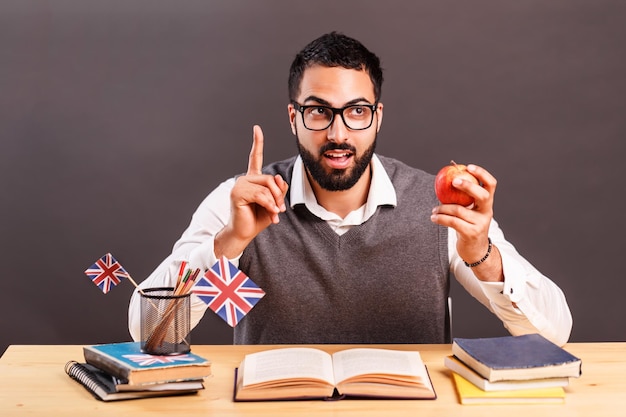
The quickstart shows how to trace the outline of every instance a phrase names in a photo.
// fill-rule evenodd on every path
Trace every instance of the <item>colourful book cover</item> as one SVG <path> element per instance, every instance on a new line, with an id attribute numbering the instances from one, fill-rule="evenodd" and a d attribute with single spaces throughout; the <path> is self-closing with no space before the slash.
<path id="1" fill-rule="evenodd" d="M 174 355 L 153 355 L 142 352 L 140 342 L 124 342 L 86 346 L 82 348 L 86 362 L 119 378 L 126 378 L 130 384 L 144 384 L 206 377 L 211 374 L 210 361 L 207 359 L 193 353 Z"/>

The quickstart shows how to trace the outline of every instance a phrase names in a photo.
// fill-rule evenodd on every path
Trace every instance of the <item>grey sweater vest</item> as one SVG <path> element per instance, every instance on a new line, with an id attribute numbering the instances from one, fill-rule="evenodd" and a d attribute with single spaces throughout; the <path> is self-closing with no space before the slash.
<path id="1" fill-rule="evenodd" d="M 337 235 L 326 222 L 313 215 L 302 204 L 291 209 L 287 196 L 287 211 L 280 215 L 280 223 L 270 226 L 257 236 L 246 249 L 240 259 L 239 268 L 267 293 L 234 330 L 234 340 L 236 344 L 318 343 L 447 343 L 450 336 L 446 305 L 449 288 L 449 266 L 446 229 L 431 223 L 430 218 L 431 209 L 438 204 L 433 189 L 434 177 L 395 160 L 379 156 L 396 190 L 398 202 L 396 207 L 380 206 L 375 214 L 363 224 L 352 228 L 342 236 Z M 265 166 L 264 173 L 279 174 L 289 182 L 293 168 L 294 158 Z"/>

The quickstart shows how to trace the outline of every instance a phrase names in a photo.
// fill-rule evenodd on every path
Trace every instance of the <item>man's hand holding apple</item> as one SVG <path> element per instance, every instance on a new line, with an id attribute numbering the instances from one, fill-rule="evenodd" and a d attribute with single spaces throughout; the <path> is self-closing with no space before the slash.
<path id="1" fill-rule="evenodd" d="M 453 228 L 457 234 L 457 252 L 464 261 L 471 264 L 480 260 L 486 255 L 489 248 L 488 232 L 493 215 L 493 204 L 497 181 L 487 170 L 479 166 L 471 164 L 466 167 L 454 164 L 443 168 L 438 175 L 435 186 L 438 197 L 446 201 L 450 201 L 448 197 L 459 191 L 471 198 L 457 202 L 465 203 L 470 202 L 467 206 L 456 204 L 454 199 L 449 203 L 439 205 L 433 209 L 431 219 L 434 223 L 444 226 Z M 473 267 L 474 274 L 483 281 L 503 281 L 501 257 L 494 244 L 488 258 L 483 262 Z M 472 175 L 477 181 L 468 178 L 468 174 Z"/>

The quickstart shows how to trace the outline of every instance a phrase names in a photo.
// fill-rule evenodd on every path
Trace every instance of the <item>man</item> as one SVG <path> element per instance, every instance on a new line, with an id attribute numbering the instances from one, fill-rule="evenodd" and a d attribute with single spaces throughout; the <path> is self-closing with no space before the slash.
<path id="1" fill-rule="evenodd" d="M 469 169 L 483 186 L 457 180 L 453 185 L 476 199 L 472 206 L 440 205 L 433 192 L 434 177 L 391 158 L 375 155 L 376 136 L 382 125 L 383 105 L 380 101 L 383 76 L 378 57 L 356 40 L 334 32 L 314 40 L 297 55 L 290 69 L 288 114 L 292 132 L 296 136 L 299 156 L 263 167 L 263 131 L 255 125 L 247 174 L 225 181 L 203 201 L 170 255 L 141 286 L 146 287 L 174 286 L 179 261 L 186 260 L 192 268 L 208 269 L 220 256 L 228 257 L 267 293 L 234 330 L 235 343 L 444 343 L 450 340 L 446 305 L 450 273 L 476 298 L 501 319 L 512 335 L 537 332 L 560 345 L 568 340 L 573 320 L 561 289 L 522 258 L 505 238 L 492 216 L 496 180 L 486 169 L 470 164 Z M 134 339 L 139 339 L 139 297 L 135 291 L 129 309 L 129 328 Z M 196 299 L 192 307 L 192 326 L 198 324 L 207 306 Z"/>

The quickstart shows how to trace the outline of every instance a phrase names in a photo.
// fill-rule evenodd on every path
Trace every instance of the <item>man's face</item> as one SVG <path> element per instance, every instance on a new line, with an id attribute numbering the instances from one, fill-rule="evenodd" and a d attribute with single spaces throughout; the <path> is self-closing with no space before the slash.
<path id="1" fill-rule="evenodd" d="M 375 148 L 376 136 L 382 122 L 382 104 L 378 104 L 371 127 L 364 130 L 351 130 L 344 123 L 340 115 L 336 114 L 332 123 L 327 129 L 320 131 L 311 131 L 304 127 L 301 113 L 290 104 L 288 108 L 292 130 L 297 137 L 299 151 L 308 173 L 312 179 L 324 189 L 331 191 L 339 191 L 351 188 L 361 177 L 369 165 Z M 301 105 L 320 105 L 338 108 L 354 104 L 375 104 L 374 87 L 367 72 L 337 67 L 314 66 L 305 70 L 300 87 L 300 92 L 295 101 Z"/>

